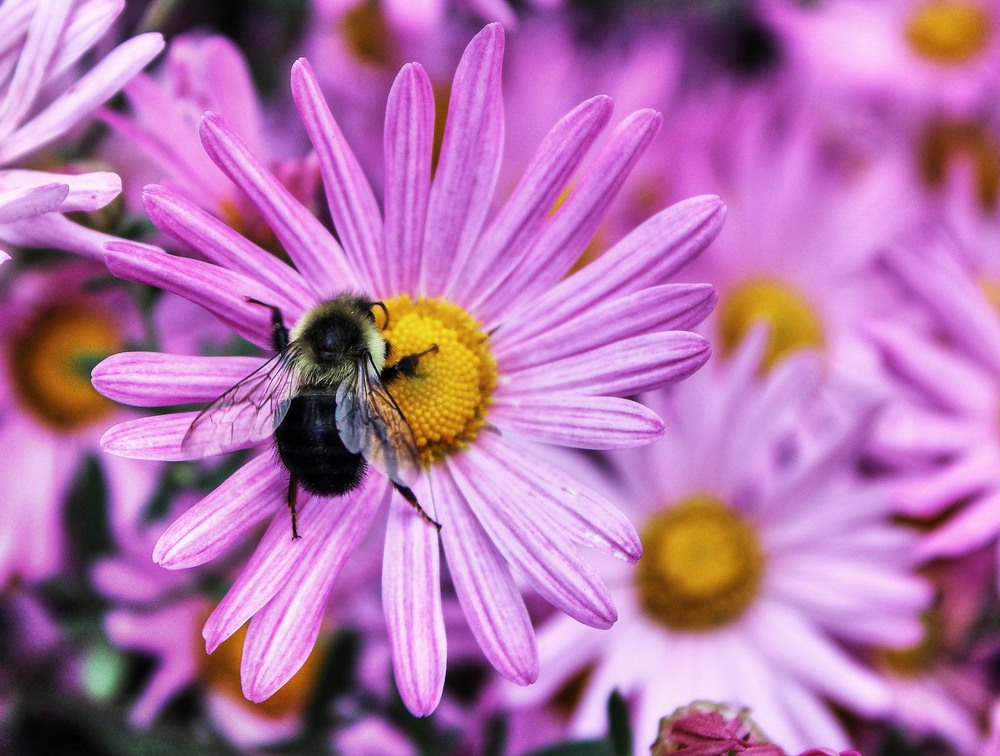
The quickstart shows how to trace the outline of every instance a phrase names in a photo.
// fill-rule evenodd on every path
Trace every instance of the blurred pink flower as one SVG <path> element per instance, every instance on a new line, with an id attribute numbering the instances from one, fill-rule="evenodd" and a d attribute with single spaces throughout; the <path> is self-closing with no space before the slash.
<path id="1" fill-rule="evenodd" d="M 121 44 L 67 88 L 58 93 L 72 67 L 101 38 L 124 7 L 123 0 L 7 0 L 0 10 L 0 167 L 0 241 L 13 245 L 55 247 L 98 258 L 103 255 L 103 243 L 111 238 L 66 220 L 60 213 L 101 208 L 121 192 L 120 179 L 110 172 L 70 175 L 12 168 L 23 164 L 30 155 L 61 137 L 113 95 L 163 48 L 160 34 L 142 34 Z"/>
<path id="2" fill-rule="evenodd" d="M 125 292 L 118 287 L 85 293 L 84 281 L 107 273 L 95 265 L 81 262 L 50 270 L 21 272 L 15 284 L 0 297 L 0 311 L 5 325 L 0 335 L 0 444 L 4 450 L 4 462 L 0 469 L 0 571 L 0 586 L 14 575 L 33 582 L 51 576 L 63 565 L 64 551 L 63 503 L 69 487 L 85 456 L 97 450 L 101 430 L 112 420 L 127 416 L 93 389 L 88 378 L 92 365 L 142 337 L 140 320 Z M 123 459 L 105 466 L 106 482 L 112 491 L 129 481 L 136 465 Z M 155 470 L 147 466 L 142 476 L 155 476 Z"/>
<path id="3" fill-rule="evenodd" d="M 390 321 L 384 332 L 400 355 L 439 344 L 439 352 L 425 359 L 419 390 L 404 382 L 395 393 L 430 468 L 414 489 L 444 524 L 440 535 L 459 599 L 485 655 L 503 675 L 524 685 L 536 678 L 538 661 L 531 624 L 512 575 L 512 566 L 548 601 L 581 622 L 608 628 L 617 617 L 607 590 L 575 548 L 581 542 L 633 562 L 639 554 L 635 530 L 610 503 L 520 452 L 485 426 L 554 443 L 592 449 L 646 444 L 662 433 L 660 418 L 623 396 L 682 379 L 709 357 L 705 339 L 683 330 L 700 321 L 715 303 L 710 285 L 663 285 L 665 279 L 703 249 L 720 227 L 724 209 L 716 197 L 698 197 L 654 215 L 596 263 L 565 279 L 633 163 L 660 126 L 659 113 L 639 110 L 618 127 L 558 211 L 551 212 L 557 198 L 610 117 L 611 101 L 601 96 L 585 102 L 554 126 L 512 197 L 485 225 L 500 161 L 504 119 L 500 89 L 503 32 L 491 24 L 470 42 L 455 77 L 440 160 L 431 181 L 432 91 L 422 67 L 414 63 L 401 70 L 387 107 L 385 220 L 304 60 L 293 66 L 292 89 L 322 167 L 333 222 L 348 252 L 286 191 L 217 116 L 205 117 L 201 135 L 211 157 L 253 199 L 298 269 L 294 270 L 163 187 L 148 189 L 145 199 L 153 223 L 189 237 L 211 264 L 171 256 L 157 249 L 121 242 L 108 245 L 109 268 L 118 276 L 157 285 L 202 304 L 251 342 L 266 348 L 271 343 L 271 313 L 248 298 L 276 305 L 290 324 L 336 293 L 355 289 L 386 304 Z M 370 475 L 357 492 L 331 501 L 302 494 L 299 541 L 290 541 L 286 473 L 268 450 L 177 521 L 159 541 L 154 557 L 167 568 L 199 565 L 223 552 L 236 537 L 266 518 L 273 519 L 255 554 L 204 629 L 210 650 L 251 618 L 243 660 L 244 689 L 251 700 L 265 700 L 295 672 L 314 642 L 333 581 L 379 509 L 391 498 L 383 568 L 383 596 L 398 686 L 410 711 L 427 715 L 441 698 L 445 663 L 438 535 L 379 475 Z M 134 405 L 171 405 L 211 400 L 263 363 L 261 359 L 190 358 L 138 353 L 116 356 L 95 369 L 94 384 L 106 395 Z M 106 451 L 150 460 L 199 457 L 269 441 L 273 432 L 242 434 L 223 446 L 180 448 L 195 412 L 181 412 L 118 425 L 103 437 Z"/>
<path id="4" fill-rule="evenodd" d="M 846 748 L 847 736 L 826 700 L 869 718 L 886 714 L 892 701 L 887 683 L 837 643 L 841 640 L 857 646 L 908 646 L 922 637 L 920 614 L 931 598 L 930 588 L 912 572 L 912 534 L 891 522 L 889 500 L 881 484 L 858 477 L 853 468 L 870 418 L 858 415 L 850 426 L 830 432 L 789 466 L 774 459 L 792 421 L 815 398 L 821 373 L 817 355 L 805 353 L 785 359 L 762 379 L 758 373 L 767 338 L 766 330 L 757 327 L 727 363 L 714 362 L 677 388 L 646 397 L 667 424 L 664 438 L 649 448 L 612 454 L 624 481 L 614 489 L 638 512 L 645 556 L 634 571 L 608 561 L 603 575 L 612 589 L 622 619 L 610 632 L 598 634 L 557 617 L 542 626 L 538 639 L 543 672 L 533 689 L 509 691 L 514 701 L 532 704 L 545 700 L 581 670 L 591 670 L 569 726 L 574 734 L 597 734 L 604 725 L 604 702 L 615 687 L 632 703 L 637 742 L 651 742 L 660 716 L 695 698 L 752 706 L 755 719 L 773 741 L 795 751 L 819 742 Z"/>
<path id="5" fill-rule="evenodd" d="M 839 0 L 816 4 L 804 4 L 781 0 L 767 0 L 759 5 L 771 23 L 779 29 L 792 67 L 800 71 L 809 79 L 811 87 L 855 99 L 866 96 L 885 107 L 922 108 L 927 110 L 942 106 L 955 111 L 972 111 L 982 103 L 984 94 L 995 82 L 997 67 L 1000 63 L 1000 4 L 995 0 Z"/>
<path id="6" fill-rule="evenodd" d="M 127 166 L 126 179 L 138 173 L 145 180 L 132 182 L 136 189 L 149 181 L 162 182 L 203 209 L 225 219 L 229 225 L 266 247 L 275 243 L 267 225 L 248 198 L 220 171 L 205 153 L 198 136 L 198 125 L 206 110 L 222 115 L 254 153 L 264 157 L 274 172 L 297 200 L 312 209 L 319 184 L 319 170 L 315 160 L 289 156 L 306 151 L 304 132 L 298 141 L 286 124 L 279 134 L 268 128 L 246 60 L 233 43 L 218 35 L 183 35 L 172 40 L 159 78 L 139 73 L 123 88 L 132 110 L 131 116 L 105 109 L 100 116 L 125 139 L 111 152 L 111 159 L 117 163 L 116 156 Z M 136 161 L 136 148 L 140 150 L 141 162 Z"/>

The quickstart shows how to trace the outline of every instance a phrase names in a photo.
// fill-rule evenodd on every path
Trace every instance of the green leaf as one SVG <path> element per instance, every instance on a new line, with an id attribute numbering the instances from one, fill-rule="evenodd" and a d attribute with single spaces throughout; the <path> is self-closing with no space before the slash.
<path id="1" fill-rule="evenodd" d="M 630 756 L 633 752 L 633 736 L 628 707 L 626 702 L 619 691 L 615 688 L 609 697 L 607 705 L 609 728 L 609 733 L 608 737 L 615 756 Z"/>

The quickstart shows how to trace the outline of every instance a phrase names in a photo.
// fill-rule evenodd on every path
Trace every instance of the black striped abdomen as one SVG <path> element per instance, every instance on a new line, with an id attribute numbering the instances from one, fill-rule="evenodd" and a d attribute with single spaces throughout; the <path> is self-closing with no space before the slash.
<path id="1" fill-rule="evenodd" d="M 360 485 L 368 465 L 360 454 L 350 452 L 344 445 L 336 426 L 336 395 L 334 391 L 318 391 L 306 389 L 292 398 L 287 414 L 275 431 L 278 453 L 283 464 L 298 481 L 302 488 L 314 494 L 327 496 L 344 494 Z"/>

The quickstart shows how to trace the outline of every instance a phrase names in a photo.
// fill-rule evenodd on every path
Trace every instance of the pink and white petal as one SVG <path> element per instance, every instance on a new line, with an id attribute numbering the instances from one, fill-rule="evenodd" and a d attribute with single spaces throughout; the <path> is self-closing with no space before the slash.
<path id="1" fill-rule="evenodd" d="M 198 566 L 214 559 L 227 550 L 236 540 L 272 514 L 282 513 L 287 499 L 288 475 L 269 453 L 264 453 L 244 465 L 213 491 L 178 517 L 159 538 L 153 550 L 152 560 L 166 569 L 180 569 Z"/>
<path id="2" fill-rule="evenodd" d="M 501 72 L 504 48 L 503 26 L 495 23 L 488 25 L 475 36 L 466 48 L 455 73 L 440 155 L 434 174 L 427 209 L 427 224 L 423 241 L 419 293 L 438 296 L 450 291 L 458 281 L 477 240 L 491 202 L 501 163 L 504 131 L 504 117 L 501 90 Z"/>
<path id="3" fill-rule="evenodd" d="M 542 442 L 585 449 L 613 449 L 646 445 L 661 437 L 664 430 L 663 422 L 655 413 L 634 401 L 615 397 L 586 396 L 553 392 L 545 395 L 539 394 L 524 395 L 495 399 L 490 409 L 490 420 L 496 427 Z"/>
<path id="4" fill-rule="evenodd" d="M 229 128 L 220 116 L 208 112 L 203 118 L 200 130 L 203 145 L 211 158 L 238 187 L 243 190 L 260 212 L 304 278 L 322 299 L 343 291 L 361 288 L 361 284 L 355 275 L 341 247 L 316 217 L 295 198 Z"/>
<path id="5" fill-rule="evenodd" d="M 899 402 L 889 405 L 880 413 L 879 420 L 872 431 L 868 447 L 876 456 L 887 462 L 911 466 L 914 462 L 925 463 L 937 458 L 962 452 L 972 443 L 980 443 L 988 438 L 992 428 L 983 423 L 978 416 L 956 415 L 917 405 Z"/>
<path id="6" fill-rule="evenodd" d="M 382 604 L 388 630 L 396 684 L 405 705 L 416 716 L 427 716 L 436 709 L 443 693 L 447 652 L 440 588 L 439 540 L 437 530 L 422 519 L 413 507 L 398 496 L 392 496 L 383 557 Z"/>
<path id="7" fill-rule="evenodd" d="M 70 15 L 69 22 L 64 25 L 57 49 L 47 73 L 47 81 L 51 82 L 79 60 L 83 55 L 101 39 L 124 9 L 124 3 L 120 0 L 98 0 L 82 4 L 76 3 Z"/>
<path id="8" fill-rule="evenodd" d="M 234 583 L 209 617 L 203 629 L 207 652 L 211 653 L 221 644 L 270 602 L 286 583 L 292 571 L 303 564 L 304 555 L 313 553 L 320 545 L 319 538 L 310 536 L 332 527 L 332 519 L 339 514 L 320 498 L 299 494 L 297 505 L 298 528 L 301 538 L 293 540 L 290 513 L 282 508 L 276 512 L 253 554 L 244 566 Z M 343 499 L 344 504 L 350 506 L 354 499 Z"/>
<path id="9" fill-rule="evenodd" d="M 278 258 L 247 239 L 216 218 L 175 192 L 162 186 L 150 185 L 143 189 L 143 205 L 151 221 L 163 232 L 202 254 L 210 261 L 225 268 L 266 280 L 284 295 L 285 301 L 301 303 L 286 313 L 290 323 L 294 323 L 311 303 L 315 302 L 315 294 L 299 273 Z"/>
<path id="10" fill-rule="evenodd" d="M 311 509 L 319 515 L 300 525 L 301 539 L 294 544 L 305 543 L 298 559 L 286 573 L 276 594 L 251 620 L 244 643 L 241 673 L 243 692 L 248 699 L 258 703 L 267 699 L 286 683 L 305 662 L 314 647 L 326 610 L 327 600 L 335 580 L 365 534 L 385 500 L 386 484 L 380 477 L 372 475 L 348 503 L 343 497 L 314 499 Z"/>
<path id="11" fill-rule="evenodd" d="M 523 600 L 518 592 L 507 565 L 469 507 L 453 479 L 447 462 L 434 469 L 432 482 L 439 518 L 442 523 L 441 538 L 450 573 L 460 602 L 473 633 L 488 660 L 503 677 L 519 685 L 528 685 L 538 677 L 539 664 L 533 629 Z"/>
<path id="12" fill-rule="evenodd" d="M 41 89 L 58 46 L 59 39 L 66 24 L 74 0 L 50 0 L 44 9 L 40 7 L 34 14 L 28 27 L 27 35 L 11 79 L 5 83 L 3 100 L 0 104 L 0 136 L 8 137 L 31 109 Z"/>
<path id="13" fill-rule="evenodd" d="M 45 184 L 11 189 L 0 193 L 0 224 L 7 224 L 35 217 L 51 211 L 59 207 L 68 195 L 69 188 L 65 183 L 51 182 Z"/>
<path id="14" fill-rule="evenodd" d="M 985 407 L 992 407 L 996 401 L 996 382 L 977 365 L 961 359 L 952 351 L 946 350 L 911 331 L 897 326 L 880 325 L 869 329 L 890 368 L 928 395 L 935 404 L 957 412 L 967 411 L 976 412 Z"/>
<path id="15" fill-rule="evenodd" d="M 574 540 L 611 556 L 634 563 L 642 555 L 642 545 L 635 528 L 622 512 L 601 495 L 573 479 L 551 465 L 540 464 L 536 459 L 516 450 L 508 442 L 484 433 L 476 442 L 486 456 L 503 468 L 503 477 L 515 476 L 521 483 L 534 489 L 533 500 Z"/>
<path id="16" fill-rule="evenodd" d="M 491 348 L 504 372 L 523 369 L 604 346 L 622 339 L 658 331 L 685 330 L 699 323 L 712 311 L 719 297 L 710 284 L 667 284 L 646 289 L 599 304 L 576 319 L 562 323 L 549 330 L 523 339 L 508 335 L 506 325 L 491 338 Z"/>
<path id="17" fill-rule="evenodd" d="M 667 208 L 646 221 L 596 260 L 530 301 L 526 300 L 504 320 L 505 337 L 514 341 L 547 331 L 581 316 L 602 302 L 653 286 L 660 285 L 700 253 L 718 234 L 725 216 L 725 207 L 720 199 L 714 196 L 701 196 L 686 200 Z M 493 319 L 480 315 L 488 323 Z"/>
<path id="18" fill-rule="evenodd" d="M 711 350 L 709 343 L 701 336 L 683 330 L 642 335 L 622 340 L 603 347 L 528 369 L 504 374 L 497 392 L 497 399 L 511 395 L 556 392 L 574 392 L 589 395 L 606 395 L 629 396 L 652 390 L 683 379 L 692 374 L 708 360 Z"/>
<path id="19" fill-rule="evenodd" d="M 117 241 L 106 244 L 106 262 L 111 272 L 118 277 L 158 287 L 179 295 L 209 310 L 225 324 L 256 345 L 267 348 L 271 346 L 273 328 L 270 310 L 249 300 L 255 300 L 276 306 L 283 311 L 295 312 L 302 305 L 289 300 L 280 292 L 258 279 L 201 261 L 170 255 L 162 250 L 124 241 Z"/>
<path id="20" fill-rule="evenodd" d="M 543 227 L 522 264 L 515 269 L 503 287 L 516 295 L 515 303 L 532 302 L 566 276 L 595 234 L 609 205 L 623 184 L 628 174 L 661 127 L 662 116 L 653 110 L 641 110 L 630 115 L 611 133 L 609 143 L 552 217 Z"/>
<path id="21" fill-rule="evenodd" d="M 383 254 L 383 225 L 377 202 L 361 166 L 343 135 L 324 98 L 319 83 L 307 61 L 303 57 L 293 65 L 291 75 L 291 89 L 298 110 L 317 155 L 333 224 L 349 258 L 356 267 L 365 291 L 371 292 L 384 290 L 383 270 L 386 266 Z"/>
<path id="22" fill-rule="evenodd" d="M 536 490 L 504 475 L 503 467 L 494 463 L 475 447 L 449 459 L 451 473 L 468 504 L 500 552 L 550 604 L 588 626 L 607 629 L 618 617 L 610 593 L 595 571 L 582 557 L 554 520 L 548 517 L 542 508 L 532 505 Z"/>
<path id="23" fill-rule="evenodd" d="M 92 372 L 92 383 L 99 393 L 114 401 L 133 406 L 154 407 L 212 401 L 260 367 L 264 362 L 262 358 L 242 357 L 197 357 L 173 355 L 156 352 L 128 352 L 112 355 L 97 365 Z"/>
<path id="24" fill-rule="evenodd" d="M 106 452 L 134 459 L 173 461 L 193 460 L 247 448 L 264 439 L 231 437 L 225 434 L 198 442 L 184 443 L 193 422 L 200 413 L 192 411 L 138 418 L 117 424 L 104 433 L 101 439 L 101 447 Z"/>
<path id="25" fill-rule="evenodd" d="M 983 490 L 1000 486 L 1000 456 L 995 448 L 974 447 L 968 452 L 939 467 L 902 478 L 893 488 L 890 496 L 900 512 L 919 517 L 932 516 L 970 496 Z"/>
<path id="26" fill-rule="evenodd" d="M 9 243 L 24 247 L 47 248 L 58 249 L 75 253 L 88 258 L 103 261 L 105 257 L 105 245 L 116 238 L 75 223 L 56 213 L 49 213 L 44 215 L 0 226 L 0 238 Z"/>
<path id="27" fill-rule="evenodd" d="M 785 668 L 804 684 L 869 717 L 878 717 L 887 714 L 891 705 L 891 694 L 885 682 L 834 644 L 793 610 L 770 601 L 762 600 L 756 605 L 744 626 L 746 632 L 771 662 Z"/>
<path id="28" fill-rule="evenodd" d="M 385 287 L 383 294 L 391 295 L 400 291 L 417 291 L 419 283 L 420 266 L 430 189 L 435 110 L 432 86 L 424 69 L 416 62 L 403 67 L 394 81 L 387 104 L 384 137 L 385 167 L 385 260 L 394 262 L 381 271 Z"/>
<path id="29" fill-rule="evenodd" d="M 164 41 L 159 33 L 148 33 L 134 37 L 118 46 L 54 102 L 21 126 L 0 144 L 0 163 L 8 163 L 19 158 L 59 137 L 118 91 L 128 79 L 148 64 L 163 49 Z"/>
<path id="30" fill-rule="evenodd" d="M 916 554 L 920 560 L 953 557 L 971 552 L 993 541 L 1000 530 L 1000 490 L 994 489 L 989 493 L 976 497 L 966 504 L 959 512 L 920 541 L 916 548 Z"/>
<path id="31" fill-rule="evenodd" d="M 609 121 L 613 108 L 612 99 L 602 95 L 587 100 L 561 119 L 543 140 L 519 183 L 484 233 L 463 275 L 461 290 L 455 289 L 456 298 L 478 312 L 490 306 L 490 301 L 505 279 L 530 252 L 532 243 L 585 155 Z"/>

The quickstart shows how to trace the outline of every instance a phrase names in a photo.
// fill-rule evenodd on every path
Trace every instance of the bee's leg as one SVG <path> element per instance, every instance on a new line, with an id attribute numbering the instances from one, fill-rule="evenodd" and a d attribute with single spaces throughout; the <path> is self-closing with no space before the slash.
<path id="1" fill-rule="evenodd" d="M 439 347 L 435 344 L 421 352 L 407 355 L 403 357 L 395 364 L 384 369 L 380 376 L 383 382 L 388 384 L 396 380 L 401 376 L 411 378 L 415 376 L 418 363 L 420 358 L 428 354 L 437 352 Z"/>
<path id="2" fill-rule="evenodd" d="M 298 487 L 297 479 L 294 475 L 290 475 L 289 479 L 288 500 L 288 505 L 291 513 L 292 533 L 292 539 L 296 540 L 301 538 L 297 529 L 297 517 L 296 506 Z"/>
<path id="3" fill-rule="evenodd" d="M 405 486 L 399 484 L 393 481 L 392 485 L 407 501 L 412 506 L 413 506 L 424 520 L 435 527 L 439 532 L 442 525 L 430 517 L 418 502 L 415 495 L 411 489 Z"/>
<path id="4" fill-rule="evenodd" d="M 247 302 L 260 305 L 270 310 L 272 314 L 272 343 L 273 347 L 276 352 L 282 352 L 287 348 L 289 341 L 289 333 L 287 328 L 284 323 L 282 311 L 276 306 L 267 304 L 258 300 L 251 298 L 247 298 Z"/>

